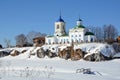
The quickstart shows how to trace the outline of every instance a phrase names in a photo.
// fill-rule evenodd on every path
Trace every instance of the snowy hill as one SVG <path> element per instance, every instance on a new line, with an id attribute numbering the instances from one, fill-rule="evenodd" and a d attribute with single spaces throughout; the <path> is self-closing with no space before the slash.
<path id="1" fill-rule="evenodd" d="M 77 61 L 71 61 L 70 59 L 66 60 L 62 59 L 58 57 L 52 58 L 48 58 L 47 56 L 44 58 L 39 58 L 35 55 L 31 55 L 33 56 L 29 57 L 30 52 L 32 54 L 36 52 L 40 47 L 34 48 L 36 47 L 27 47 L 25 48 L 12 48 L 4 49 L 0 50 L 0 51 L 4 51 L 17 50 L 20 52 L 24 51 L 22 50 L 27 50 L 26 52 L 14 57 L 9 55 L 9 56 L 4 57 L 0 58 L 0 80 L 120 80 L 120 74 L 119 76 L 120 68 L 120 59 L 115 59 L 110 61 L 92 62 L 86 61 L 82 59 Z M 88 52 L 87 56 L 88 55 L 92 54 L 98 51 L 99 51 L 106 56 L 110 56 L 116 54 L 114 50 L 111 46 L 107 44 L 95 43 L 90 43 L 86 44 L 74 45 L 74 49 L 80 48 L 84 51 Z M 62 48 L 60 49 L 66 48 L 66 46 L 60 45 L 43 45 L 45 46 L 41 46 L 45 49 L 50 49 L 54 47 L 56 49 L 52 51 L 54 52 L 57 52 L 57 48 Z M 84 70 L 90 69 L 90 73 L 85 73 L 81 71 L 81 72 L 76 73 L 78 69 L 79 70 L 83 70 L 81 69 L 86 69 Z"/>
<path id="2" fill-rule="evenodd" d="M 104 56 L 109 57 L 115 55 L 115 52 L 112 46 L 107 44 L 99 43 L 86 43 L 79 45 L 75 46 L 75 48 L 79 48 L 83 50 L 84 51 L 88 52 L 89 53 L 85 56 L 92 54 L 93 53 L 101 52 Z"/>

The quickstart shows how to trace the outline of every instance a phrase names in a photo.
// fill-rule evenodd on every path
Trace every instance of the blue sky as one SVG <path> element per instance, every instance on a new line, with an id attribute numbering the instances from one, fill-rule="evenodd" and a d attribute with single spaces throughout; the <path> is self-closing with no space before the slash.
<path id="1" fill-rule="evenodd" d="M 111 24 L 115 26 L 118 30 L 120 34 L 120 0 L 0 0 L 0 44 L 5 45 L 4 40 L 5 39 L 9 39 L 14 46 L 15 44 L 15 36 L 22 33 L 27 34 L 31 31 L 38 31 L 42 33 L 53 34 L 54 32 L 54 23 L 58 18 L 61 10 L 62 17 L 66 23 L 66 28 L 68 32 L 68 29 L 72 28 L 76 25 L 76 21 L 79 17 L 80 16 L 83 21 L 83 25 L 88 26 L 100 26 L 100 27 L 106 24 L 108 25 Z"/>

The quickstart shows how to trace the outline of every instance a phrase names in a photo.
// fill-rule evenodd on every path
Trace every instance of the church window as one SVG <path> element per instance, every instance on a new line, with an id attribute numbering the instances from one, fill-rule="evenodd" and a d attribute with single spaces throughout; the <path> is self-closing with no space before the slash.
<path id="1" fill-rule="evenodd" d="M 81 39 L 79 39 L 79 42 L 81 42 Z"/>
<path id="2" fill-rule="evenodd" d="M 78 36 L 81 37 L 81 35 Z"/>
<path id="3" fill-rule="evenodd" d="M 59 29 L 59 25 L 57 25 L 57 29 Z"/>
<path id="4" fill-rule="evenodd" d="M 61 41 L 62 43 L 62 38 Z"/>
<path id="5" fill-rule="evenodd" d="M 74 31 L 77 32 L 77 30 Z"/>
<path id="6" fill-rule="evenodd" d="M 51 43 L 51 40 L 49 38 L 48 43 Z"/>
<path id="7" fill-rule="evenodd" d="M 66 39 L 66 42 L 68 42 L 68 39 Z"/>
<path id="8" fill-rule="evenodd" d="M 64 41 L 65 43 L 65 38 Z"/>
<path id="9" fill-rule="evenodd" d="M 73 35 L 70 36 L 73 37 Z"/>
<path id="10" fill-rule="evenodd" d="M 91 38 L 91 42 L 93 42 L 93 38 Z"/>
<path id="11" fill-rule="evenodd" d="M 71 39 L 71 42 L 73 42 L 73 39 Z"/>

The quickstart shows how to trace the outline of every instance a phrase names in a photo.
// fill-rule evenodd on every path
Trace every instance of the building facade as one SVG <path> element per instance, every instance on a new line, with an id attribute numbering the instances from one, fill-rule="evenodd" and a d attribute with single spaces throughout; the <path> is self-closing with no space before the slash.
<path id="1" fill-rule="evenodd" d="M 82 25 L 82 20 L 81 19 L 77 20 L 76 26 L 71 29 L 69 29 L 69 33 L 67 35 L 66 30 L 66 24 L 64 20 L 63 20 L 61 16 L 59 18 L 55 23 L 55 27 L 54 30 L 55 28 L 54 35 L 53 36 L 49 36 L 45 37 L 45 43 L 48 44 L 62 44 L 67 43 L 78 42 L 76 43 L 85 42 L 92 42 L 96 40 L 96 38 L 92 32 L 91 32 L 86 28 L 84 28 L 86 27 Z"/>

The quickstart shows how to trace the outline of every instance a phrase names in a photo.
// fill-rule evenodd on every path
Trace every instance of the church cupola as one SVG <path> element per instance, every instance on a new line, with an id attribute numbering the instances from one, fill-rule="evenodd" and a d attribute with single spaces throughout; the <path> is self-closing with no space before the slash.
<path id="1" fill-rule="evenodd" d="M 54 35 L 57 36 L 62 36 L 66 34 L 65 27 L 65 23 L 61 16 L 61 13 L 59 17 L 59 18 L 55 23 L 55 30 Z"/>
<path id="2" fill-rule="evenodd" d="M 82 20 L 79 18 L 77 21 L 77 25 L 82 25 Z"/>
<path id="3" fill-rule="evenodd" d="M 79 18 L 76 23 L 77 25 L 76 24 L 75 29 L 78 28 L 85 28 L 85 26 L 83 26 L 82 22 L 83 21 Z"/>

